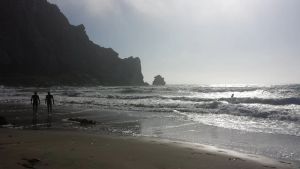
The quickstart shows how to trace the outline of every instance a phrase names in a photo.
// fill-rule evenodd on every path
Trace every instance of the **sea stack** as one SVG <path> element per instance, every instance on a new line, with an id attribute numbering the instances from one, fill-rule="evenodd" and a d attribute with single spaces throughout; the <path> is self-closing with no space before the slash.
<path id="1" fill-rule="evenodd" d="M 152 84 L 158 86 L 162 86 L 166 84 L 166 81 L 165 83 L 164 78 L 160 75 L 158 75 L 154 77 L 154 80 Z"/>

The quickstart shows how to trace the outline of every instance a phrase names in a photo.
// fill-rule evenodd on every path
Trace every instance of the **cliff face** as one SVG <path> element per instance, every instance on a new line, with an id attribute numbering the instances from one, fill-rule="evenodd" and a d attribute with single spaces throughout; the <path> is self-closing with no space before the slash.
<path id="1" fill-rule="evenodd" d="M 141 64 L 139 58 L 133 58 L 119 59 L 118 54 L 113 49 L 100 47 L 89 40 L 83 25 L 75 26 L 71 25 L 65 16 L 62 14 L 57 6 L 49 3 L 45 0 L 0 0 L 0 84 L 23 85 L 57 85 L 61 84 L 70 85 L 93 84 L 108 85 L 144 85 L 143 76 L 141 72 Z"/>

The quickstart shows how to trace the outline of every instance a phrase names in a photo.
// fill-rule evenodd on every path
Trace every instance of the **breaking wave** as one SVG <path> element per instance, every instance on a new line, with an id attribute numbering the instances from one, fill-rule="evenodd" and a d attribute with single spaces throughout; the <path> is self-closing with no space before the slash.
<path id="1" fill-rule="evenodd" d="M 186 97 L 172 97 L 169 99 L 175 100 L 190 101 L 194 102 L 213 101 L 217 100 L 218 101 L 225 101 L 229 103 L 236 104 L 243 104 L 241 103 L 250 104 L 259 104 L 278 105 L 289 105 L 293 104 L 296 105 L 300 105 L 300 98 L 296 97 L 286 98 L 258 98 L 256 97 L 252 98 L 248 97 L 244 98 L 222 98 L 216 99 L 204 98 Z"/>
<path id="2" fill-rule="evenodd" d="M 55 87 L 50 90 L 52 92 L 58 105 L 86 106 L 97 108 L 123 110 L 128 111 L 155 112 L 168 113 L 174 115 L 178 112 L 189 115 L 197 115 L 203 119 L 198 119 L 201 123 L 206 119 L 213 121 L 209 124 L 215 124 L 214 119 L 208 117 L 216 117 L 237 118 L 242 120 L 236 123 L 244 124 L 246 119 L 258 124 L 262 121 L 272 123 L 275 128 L 277 123 L 283 123 L 300 128 L 300 85 L 270 86 L 263 86 L 257 87 L 253 86 L 231 87 L 217 87 L 207 86 L 185 85 L 171 85 L 159 87 L 155 86 L 139 87 L 130 86 L 120 87 L 106 87 L 102 86 L 88 87 L 69 87 L 65 86 Z M 30 98 L 35 88 L 16 88 L 0 86 L 0 103 L 30 104 Z M 50 89 L 40 88 L 40 98 L 44 98 L 46 93 Z M 289 132 L 290 128 L 281 128 Z M 227 120 L 223 120 L 223 126 Z M 246 123 L 243 127 L 247 128 Z M 276 126 L 279 128 L 283 126 Z M 233 98 L 230 97 L 234 94 Z"/>

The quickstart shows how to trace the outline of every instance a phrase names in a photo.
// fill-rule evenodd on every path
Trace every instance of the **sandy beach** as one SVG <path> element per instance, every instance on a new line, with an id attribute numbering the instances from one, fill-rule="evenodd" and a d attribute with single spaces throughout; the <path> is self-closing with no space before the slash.
<path id="1" fill-rule="evenodd" d="M 194 145 L 184 144 L 180 142 L 159 140 L 153 139 L 129 137 L 106 136 L 91 134 L 80 132 L 47 130 L 28 130 L 0 129 L 1 136 L 0 141 L 0 152 L 1 156 L 0 169 L 45 168 L 54 169 L 84 169 L 82 168 L 91 169 L 95 168 L 118 169 L 124 168 L 133 169 L 169 169 L 180 169 L 246 169 L 289 168 L 289 164 L 282 163 L 268 159 L 263 157 L 247 155 L 243 156 L 225 151 L 214 149 L 201 145 Z"/>
<path id="2" fill-rule="evenodd" d="M 300 61 L 300 19 L 300 0 L 285 1 L 265 0 L 223 0 L 215 1 L 204 0 L 176 1 L 156 0 L 150 1 L 130 0 L 0 0 L 0 169 L 300 169 Z"/>
<path id="3" fill-rule="evenodd" d="M 279 169 L 298 168 L 292 162 L 281 160 L 277 160 L 257 155 L 237 152 L 225 149 L 218 148 L 204 144 L 193 143 L 178 139 L 166 139 L 163 137 L 144 137 L 148 132 L 143 133 L 145 129 L 147 132 L 153 125 L 157 125 L 159 121 L 152 118 L 138 117 L 134 116 L 134 112 L 121 113 L 118 111 L 100 111 L 85 109 L 80 109 L 62 106 L 56 107 L 53 120 L 53 125 L 50 129 L 42 125 L 38 127 L 38 130 L 34 130 L 30 127 L 31 119 L 31 107 L 27 105 L 18 105 L 0 104 L 1 108 L 1 115 L 4 115 L 8 121 L 17 124 L 13 129 L 0 129 L 1 136 L 0 141 L 0 169 L 45 168 L 53 169 L 82 168 L 92 169 L 93 168 L 105 168 L 110 169 L 128 168 L 132 169 L 136 168 L 171 169 L 202 169 L 216 168 L 225 169 L 254 169 L 281 168 Z M 79 117 L 96 120 L 98 125 L 92 126 L 80 126 L 79 124 L 62 120 L 72 117 Z M 45 120 L 45 113 L 40 113 L 39 123 L 43 124 Z M 179 128 L 176 128 L 177 133 L 182 134 L 186 133 Z M 204 130 L 212 132 L 202 125 L 202 129 L 198 128 L 199 131 Z M 207 137 L 204 132 L 201 137 Z M 226 134 L 222 129 L 221 133 Z M 139 117 L 143 112 L 139 112 Z"/>

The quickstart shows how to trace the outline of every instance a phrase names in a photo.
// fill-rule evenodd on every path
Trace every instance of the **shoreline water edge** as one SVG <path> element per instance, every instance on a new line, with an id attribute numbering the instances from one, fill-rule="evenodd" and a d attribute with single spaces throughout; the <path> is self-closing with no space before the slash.
<path id="1" fill-rule="evenodd" d="M 278 168 L 285 169 L 289 169 L 294 167 L 291 163 L 280 161 L 282 162 L 275 161 L 261 156 L 253 155 L 247 155 L 198 144 L 189 144 L 176 141 L 172 141 L 152 138 L 134 137 L 122 137 L 103 135 L 97 135 L 89 133 L 57 130 L 24 130 L 0 129 L 3 137 L 0 138 L 0 151 L 6 155 L 1 158 L 0 167 L 5 169 L 28 168 L 70 168 L 74 169 L 79 168 L 124 168 L 167 168 L 208 168 L 231 169 L 239 168 L 252 169 Z"/>
<path id="2" fill-rule="evenodd" d="M 174 142 L 190 143 L 213 146 L 218 148 L 255 156 L 265 156 L 276 160 L 279 164 L 289 168 L 296 168 L 300 166 L 299 133 L 299 112 L 297 99 L 299 94 L 294 91 L 297 86 L 255 87 L 224 87 L 220 88 L 212 87 L 200 87 L 202 92 L 195 92 L 195 87 L 187 86 L 165 87 L 82 87 L 78 88 L 60 87 L 50 89 L 56 100 L 56 104 L 54 108 L 52 130 L 68 131 L 73 130 L 100 135 L 134 136 L 156 138 L 162 140 L 170 140 Z M 30 128 L 32 110 L 27 98 L 35 88 L 17 88 L 1 87 L 1 109 L 0 116 L 5 116 L 8 121 L 23 129 Z M 46 119 L 46 105 L 40 105 L 39 126 L 43 130 Z M 70 121 L 70 118 L 94 120 L 98 124 L 91 126 L 83 126 L 77 121 Z M 237 103 L 242 100 L 259 100 L 266 103 L 262 105 L 255 103 Z M 245 107 L 254 112 L 254 117 L 249 117 L 250 112 L 241 115 L 241 110 L 246 111 Z M 210 111 L 211 113 L 190 111 L 194 109 Z M 42 99 L 46 88 L 39 88 Z M 226 108 L 232 110 L 233 114 L 226 113 Z M 234 100 L 229 100 L 232 92 L 235 96 Z M 286 93 L 285 98 L 278 95 Z M 270 105 L 271 99 L 276 100 Z M 5 127 L 13 127 L 12 124 Z M 241 127 L 244 122 L 245 128 Z M 225 127 L 220 126 L 222 123 Z M 181 101 L 184 99 L 189 101 Z"/>

